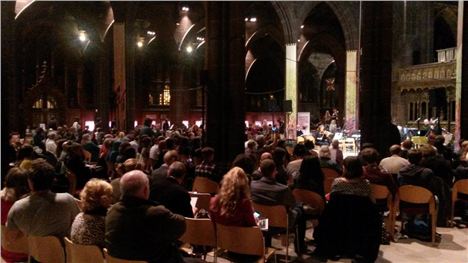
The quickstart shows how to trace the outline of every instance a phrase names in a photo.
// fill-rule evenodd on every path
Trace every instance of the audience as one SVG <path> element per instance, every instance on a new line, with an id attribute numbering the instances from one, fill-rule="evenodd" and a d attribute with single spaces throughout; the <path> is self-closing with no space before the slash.
<path id="1" fill-rule="evenodd" d="M 392 145 L 389 149 L 391 156 L 389 157 L 383 158 L 380 162 L 380 166 L 384 169 L 389 173 L 395 175 L 397 175 L 402 168 L 408 165 L 409 165 L 409 161 L 406 159 L 401 157 L 400 155 L 402 152 L 401 147 L 398 145 Z"/>
<path id="2" fill-rule="evenodd" d="M 303 159 L 298 176 L 294 179 L 294 188 L 309 190 L 317 193 L 323 197 L 324 195 L 324 175 L 321 169 L 319 161 L 317 157 L 308 156 Z"/>
<path id="3" fill-rule="evenodd" d="M 376 149 L 372 148 L 365 148 L 361 153 L 361 158 L 363 162 L 363 178 L 364 178 L 370 181 L 370 183 L 387 186 L 386 187 L 394 197 L 398 187 L 391 174 L 389 173 L 382 167 L 378 165 L 378 158 L 379 154 Z"/>
<path id="4" fill-rule="evenodd" d="M 71 229 L 71 241 L 76 244 L 85 245 L 96 245 L 102 248 L 106 247 L 104 238 L 105 234 L 105 217 L 112 202 L 112 186 L 108 183 L 99 179 L 91 179 L 86 183 L 84 188 L 80 194 L 82 212 L 77 215 L 74 220 Z"/>
<path id="5" fill-rule="evenodd" d="M 156 178 L 165 178 L 167 175 L 168 170 L 170 165 L 174 162 L 178 160 L 179 157 L 177 151 L 175 150 L 168 150 L 164 155 L 163 160 L 164 158 L 164 163 L 157 169 L 153 170 L 153 172 L 151 174 L 151 179 L 153 180 Z"/>
<path id="6" fill-rule="evenodd" d="M 213 148 L 209 147 L 205 147 L 201 150 L 202 162 L 202 163 L 196 166 L 195 171 L 195 177 L 200 176 L 205 177 L 213 181 L 218 182 L 220 181 L 220 179 L 216 169 L 216 165 L 214 162 L 214 155 L 215 153 Z"/>
<path id="7" fill-rule="evenodd" d="M 339 149 L 339 141 L 335 139 L 334 141 L 333 139 L 331 146 L 329 147 L 330 151 L 330 159 L 335 162 L 339 165 L 341 166 L 343 161 L 343 154 L 342 150 Z"/>
<path id="8" fill-rule="evenodd" d="M 320 160 L 320 167 L 323 168 L 329 168 L 334 170 L 339 174 L 343 173 L 341 168 L 335 161 L 331 160 L 331 153 L 329 147 L 324 145 L 325 146 L 321 146 L 320 150 L 318 155 Z"/>

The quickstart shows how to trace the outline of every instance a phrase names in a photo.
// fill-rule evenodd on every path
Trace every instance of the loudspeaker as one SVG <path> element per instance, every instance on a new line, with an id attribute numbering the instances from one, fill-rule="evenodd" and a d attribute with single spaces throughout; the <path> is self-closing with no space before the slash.
<path id="1" fill-rule="evenodd" d="M 286 112 L 292 112 L 292 100 L 285 100 L 283 104 L 283 111 Z"/>

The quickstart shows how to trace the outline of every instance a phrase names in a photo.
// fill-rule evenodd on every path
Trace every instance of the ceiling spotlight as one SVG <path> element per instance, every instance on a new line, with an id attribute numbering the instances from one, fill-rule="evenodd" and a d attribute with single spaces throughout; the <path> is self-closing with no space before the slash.
<path id="1" fill-rule="evenodd" d="M 142 48 L 143 46 L 143 41 L 141 40 L 140 39 L 137 43 L 138 48 Z"/>
<path id="2" fill-rule="evenodd" d="M 303 29 L 304 27 L 304 25 L 301 25 L 300 28 Z"/>
<path id="3" fill-rule="evenodd" d="M 250 17 L 250 22 L 257 22 L 257 18 L 256 17 L 252 17 L 251 19 Z"/>
<path id="4" fill-rule="evenodd" d="M 177 26 L 179 26 L 181 24 L 177 22 L 176 25 Z"/>
<path id="5" fill-rule="evenodd" d="M 197 37 L 197 40 L 199 41 L 203 41 L 206 40 L 202 37 Z"/>
<path id="6" fill-rule="evenodd" d="M 193 51 L 193 50 L 192 46 L 188 45 L 190 46 L 187 46 L 186 51 L 188 53 L 192 53 Z"/>
<path id="7" fill-rule="evenodd" d="M 147 31 L 147 35 L 150 36 L 155 36 L 155 32 L 153 31 Z"/>
<path id="8" fill-rule="evenodd" d="M 185 12 L 189 11 L 190 10 L 188 6 L 183 6 L 181 10 Z"/>
<path id="9" fill-rule="evenodd" d="M 246 22 L 250 21 L 248 20 L 250 19 L 246 17 L 244 20 Z"/>
<path id="10" fill-rule="evenodd" d="M 299 40 L 298 38 L 297 42 L 301 42 L 300 38 Z"/>
<path id="11" fill-rule="evenodd" d="M 87 31 L 81 30 L 79 32 L 79 40 L 82 42 L 84 42 L 88 40 L 86 32 Z"/>

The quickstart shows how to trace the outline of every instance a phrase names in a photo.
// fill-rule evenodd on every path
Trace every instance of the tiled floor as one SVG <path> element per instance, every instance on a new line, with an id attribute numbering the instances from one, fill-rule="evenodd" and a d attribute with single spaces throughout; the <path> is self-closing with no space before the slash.
<path id="1" fill-rule="evenodd" d="M 401 239 L 388 245 L 381 245 L 377 263 L 420 263 L 468 263 L 468 228 L 463 229 L 453 228 L 437 228 L 437 232 L 442 235 L 441 242 L 434 246 L 429 242 L 424 242 L 414 239 Z M 321 261 L 306 255 L 301 259 L 297 258 L 293 246 L 290 246 L 290 253 L 292 262 L 317 263 Z M 278 259 L 284 259 L 285 250 L 284 248 L 276 253 L 279 255 Z M 273 240 L 273 247 L 280 248 L 280 242 L 277 240 Z M 327 261 L 330 262 L 342 262 L 350 263 L 351 259 L 341 259 L 338 261 Z M 218 258 L 218 263 L 230 262 L 222 258 Z M 312 230 L 308 230 L 306 236 L 311 239 Z M 207 261 L 213 262 L 213 258 L 208 256 Z M 314 246 L 309 246 L 310 251 L 314 249 Z"/>

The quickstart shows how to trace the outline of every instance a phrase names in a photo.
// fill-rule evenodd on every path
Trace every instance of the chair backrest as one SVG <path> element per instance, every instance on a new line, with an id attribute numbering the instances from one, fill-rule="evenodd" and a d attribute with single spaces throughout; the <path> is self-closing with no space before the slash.
<path id="1" fill-rule="evenodd" d="M 257 211 L 263 217 L 268 218 L 268 225 L 273 227 L 277 227 L 288 228 L 288 218 L 287 214 L 286 207 L 282 205 L 278 205 L 272 206 L 259 204 L 254 202 L 253 204 L 255 211 Z"/>
<path id="2" fill-rule="evenodd" d="M 197 198 L 195 205 L 196 208 L 201 209 L 205 209 L 207 212 L 209 209 L 210 201 L 211 197 L 210 193 L 203 193 L 193 192 L 189 192 L 191 198 Z"/>
<path id="3" fill-rule="evenodd" d="M 84 160 L 87 162 L 91 162 L 91 160 L 92 154 L 88 151 L 83 149 Z"/>
<path id="4" fill-rule="evenodd" d="M 320 214 L 323 210 L 325 206 L 325 203 L 323 198 L 317 193 L 309 190 L 301 189 L 294 189 L 292 193 L 296 201 L 297 202 L 301 202 L 310 206 L 313 208 L 317 209 L 317 213 Z"/>
<path id="5" fill-rule="evenodd" d="M 322 168 L 322 171 L 324 175 L 324 193 L 330 193 L 331 189 L 331 186 L 335 178 L 339 177 L 340 176 L 338 172 L 330 168 Z"/>
<path id="6" fill-rule="evenodd" d="M 106 263 L 146 263 L 146 261 L 128 260 L 116 258 L 108 254 L 107 248 L 106 250 L 105 248 L 103 249 L 106 261 Z"/>
<path id="7" fill-rule="evenodd" d="M 13 231 L 13 230 L 9 230 L 5 225 L 1 225 L 1 246 L 7 251 L 11 252 L 28 254 L 29 251 L 28 246 L 28 241 L 27 236 L 23 234 L 21 237 L 13 241 L 7 240 L 7 235 L 8 237 L 9 232 Z M 15 233 L 18 231 L 14 230 L 14 231 Z"/>
<path id="8" fill-rule="evenodd" d="M 396 198 L 395 205 L 398 206 L 400 200 L 408 203 L 419 204 L 429 204 L 430 213 L 433 213 L 435 210 L 435 202 L 433 194 L 427 189 L 423 187 L 412 185 L 404 185 L 399 187 L 398 192 Z"/>
<path id="9" fill-rule="evenodd" d="M 226 225 L 216 224 L 216 228 L 217 246 L 220 248 L 225 249 L 229 251 L 242 254 L 264 256 L 265 252 L 264 241 L 261 229 L 256 226 L 252 227 L 224 226 Z"/>
<path id="10" fill-rule="evenodd" d="M 456 197 L 458 193 L 460 193 L 467 194 L 468 196 L 468 179 L 463 179 L 455 182 L 452 189 L 452 192 Z"/>
<path id="11" fill-rule="evenodd" d="M 75 244 L 69 239 L 66 236 L 64 239 L 65 243 L 67 263 L 100 263 L 104 262 L 104 258 L 103 254 L 101 250 L 98 246 L 92 245 L 83 245 Z"/>
<path id="12" fill-rule="evenodd" d="M 210 219 L 206 218 L 189 218 L 185 217 L 186 226 L 186 230 L 180 240 L 186 243 L 189 243 L 193 245 L 201 245 L 215 247 L 216 245 L 216 237 L 214 225 Z"/>
<path id="13" fill-rule="evenodd" d="M 65 263 L 65 256 L 64 249 L 58 237 L 52 236 L 39 237 L 37 236 L 28 236 L 28 243 L 30 256 L 31 256 L 36 260 L 40 262 L 55 263 Z"/>
<path id="14" fill-rule="evenodd" d="M 200 176 L 196 176 L 194 181 L 192 189 L 193 192 L 208 193 L 217 193 L 218 191 L 218 183 L 209 179 L 205 177 Z"/>

